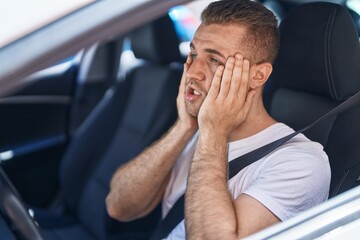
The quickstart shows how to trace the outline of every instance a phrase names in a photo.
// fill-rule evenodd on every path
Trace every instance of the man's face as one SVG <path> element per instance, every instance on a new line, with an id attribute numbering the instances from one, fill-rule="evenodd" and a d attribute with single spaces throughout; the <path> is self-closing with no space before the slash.
<path id="1" fill-rule="evenodd" d="M 245 35 L 245 28 L 235 24 L 227 25 L 211 24 L 209 25 L 200 25 L 196 32 L 192 42 L 190 43 L 191 51 L 192 63 L 189 68 L 186 75 L 187 79 L 186 83 L 185 98 L 186 109 L 188 113 L 195 117 L 197 117 L 200 108 L 209 90 L 215 71 L 219 65 L 225 65 L 227 58 L 233 56 L 237 53 L 241 53 L 245 58 L 250 55 L 247 52 L 245 47 L 241 47 L 241 41 Z"/>

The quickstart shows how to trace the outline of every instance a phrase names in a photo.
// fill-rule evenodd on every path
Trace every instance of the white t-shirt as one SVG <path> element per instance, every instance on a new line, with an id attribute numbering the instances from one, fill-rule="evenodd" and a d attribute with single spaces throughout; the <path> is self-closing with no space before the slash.
<path id="1" fill-rule="evenodd" d="M 270 154 L 243 169 L 229 181 L 229 189 L 234 199 L 238 198 L 243 193 L 251 196 L 259 201 L 279 218 L 283 221 L 326 200 L 327 199 L 330 185 L 330 168 L 328 158 L 323 149 L 322 145 L 311 141 L 301 133 Z M 185 193 L 188 173 L 195 150 L 198 137 L 197 132 L 185 148 L 177 160 L 171 174 L 170 180 L 165 192 L 162 208 L 164 218 L 178 198 Z M 294 130 L 282 123 L 277 123 L 264 130 L 248 138 L 229 143 L 228 158 L 230 161 L 244 154 L 294 132 Z M 185 233 L 184 220 L 177 225 L 169 235 L 167 239 L 185 239 Z"/>

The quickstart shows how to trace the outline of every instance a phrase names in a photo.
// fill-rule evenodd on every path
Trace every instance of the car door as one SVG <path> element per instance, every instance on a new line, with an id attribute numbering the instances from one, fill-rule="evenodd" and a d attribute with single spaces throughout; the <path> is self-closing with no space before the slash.
<path id="1" fill-rule="evenodd" d="M 42 207 L 47 206 L 57 193 L 58 165 L 73 131 L 73 98 L 79 91 L 75 86 L 79 71 L 73 65 L 55 74 L 49 73 L 32 75 L 31 83 L 23 87 L 23 78 L 37 70 L 50 65 L 70 55 L 74 55 L 82 49 L 90 46 L 97 41 L 103 41 L 107 32 L 113 29 L 121 34 L 139 25 L 144 21 L 160 14 L 159 9 L 167 10 L 167 5 L 159 2 L 152 4 L 144 0 L 138 0 L 124 3 L 118 1 L 104 2 L 97 2 L 84 8 L 77 14 L 70 15 L 43 28 L 3 48 L 0 52 L 0 58 L 4 60 L 0 69 L 0 77 L 3 83 L 0 89 L 1 102 L 0 109 L 1 118 L 0 123 L 0 131 L 1 137 L 0 150 L 2 165 L 27 203 Z M 142 13 L 141 9 L 148 5 L 157 10 L 149 14 L 144 19 L 139 17 Z M 106 14 L 99 14 L 89 20 L 88 14 L 93 14 L 97 7 L 107 8 Z M 63 24 L 72 19 L 78 23 L 64 28 Z M 170 5 L 184 3 L 190 0 L 177 0 Z M 130 15 L 121 15 L 127 11 L 131 11 Z M 30 45 L 32 51 L 26 51 Z M 111 5 L 110 9 L 107 5 Z M 17 89 L 21 86 L 21 90 Z"/>
<path id="2" fill-rule="evenodd" d="M 44 206 L 53 198 L 56 193 L 57 185 L 57 173 L 59 162 L 69 139 L 68 128 L 69 120 L 69 116 L 76 78 L 76 74 L 78 66 L 77 62 L 72 58 L 54 66 L 41 71 L 30 76 L 31 80 L 31 84 L 11 94 L 0 99 L 0 159 L 3 167 L 25 200 L 31 204 L 38 206 Z"/>

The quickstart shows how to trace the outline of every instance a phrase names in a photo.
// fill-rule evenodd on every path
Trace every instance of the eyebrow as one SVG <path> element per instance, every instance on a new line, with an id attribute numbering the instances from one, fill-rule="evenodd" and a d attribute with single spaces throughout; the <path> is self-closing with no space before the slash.
<path id="1" fill-rule="evenodd" d="M 205 52 L 217 55 L 225 59 L 227 58 L 222 54 L 222 53 L 217 50 L 209 48 L 204 49 Z M 195 51 L 196 49 L 194 45 L 193 42 L 190 42 L 190 48 L 194 49 Z"/>

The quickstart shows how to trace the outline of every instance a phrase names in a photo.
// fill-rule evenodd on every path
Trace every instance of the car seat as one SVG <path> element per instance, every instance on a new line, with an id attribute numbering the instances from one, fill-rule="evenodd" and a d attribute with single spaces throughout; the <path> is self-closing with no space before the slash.
<path id="1" fill-rule="evenodd" d="M 332 3 L 308 3 L 297 7 L 289 12 L 281 23 L 280 28 L 280 47 L 273 74 L 265 89 L 264 96 L 264 101 L 269 112 L 277 120 L 283 122 L 297 130 L 309 124 L 360 90 L 360 50 L 358 34 L 354 23 L 349 13 L 343 6 Z M 329 157 L 332 177 L 330 191 L 331 197 L 357 185 L 360 172 L 360 128 L 357 122 L 360 118 L 360 103 L 359 105 L 324 122 L 317 127 L 311 129 L 304 134 L 309 138 L 322 144 Z"/>
<path id="2" fill-rule="evenodd" d="M 94 44 L 80 53 L 80 62 L 76 82 L 74 83 L 74 87 L 72 99 L 72 104 L 69 119 L 69 133 L 72 135 L 94 108 L 103 96 L 107 89 L 112 86 L 117 79 L 117 74 L 119 66 L 120 57 L 122 50 L 123 38 L 119 37 L 104 43 L 98 43 Z"/>
<path id="3" fill-rule="evenodd" d="M 182 64 L 175 64 L 181 60 L 176 32 L 169 17 L 165 16 L 132 32 L 130 36 L 135 56 L 143 60 L 141 64 L 125 74 L 125 78 L 107 91 L 104 97 L 76 131 L 68 149 L 62 161 L 60 171 L 61 192 L 65 210 L 60 213 L 50 213 L 46 211 L 36 210 L 35 216 L 47 239 L 106 239 L 110 238 L 123 239 L 146 239 L 156 225 L 160 217 L 160 207 L 147 217 L 127 223 L 121 223 L 111 219 L 107 213 L 105 205 L 105 198 L 108 193 L 110 180 L 116 169 L 140 153 L 143 149 L 161 136 L 174 122 L 177 116 L 176 99 L 182 72 Z"/>

